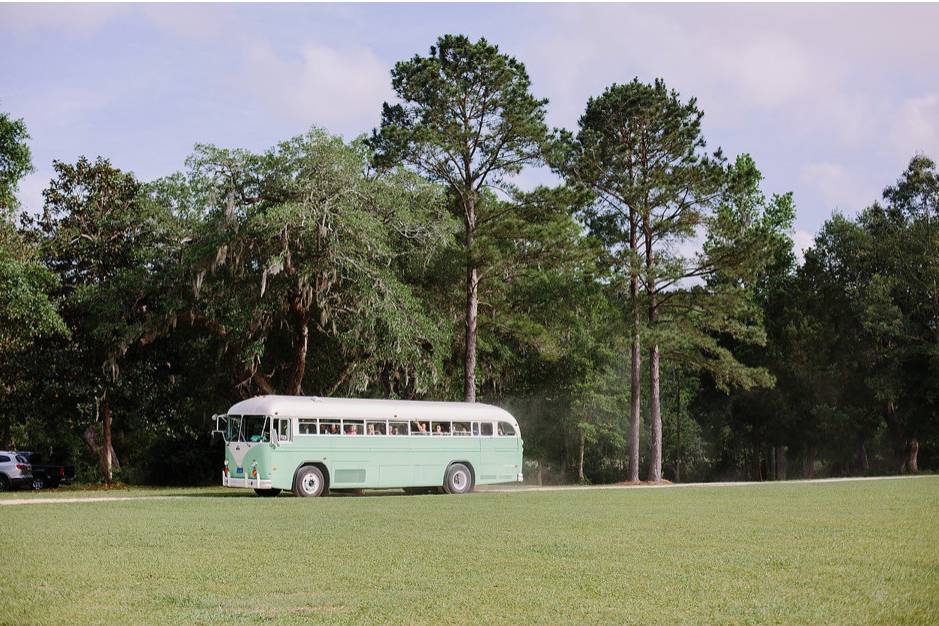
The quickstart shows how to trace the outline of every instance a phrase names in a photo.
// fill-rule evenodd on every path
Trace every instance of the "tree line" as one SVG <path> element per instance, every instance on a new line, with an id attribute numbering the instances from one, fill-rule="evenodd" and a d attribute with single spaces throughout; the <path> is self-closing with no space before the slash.
<path id="1" fill-rule="evenodd" d="M 35 449 L 76 462 L 86 478 L 156 483 L 213 481 L 219 460 L 208 436 L 210 417 L 239 399 L 266 393 L 478 400 L 505 405 L 519 418 L 525 439 L 527 472 L 541 480 L 617 481 L 746 478 L 908 472 L 934 466 L 939 433 L 939 170 L 926 156 L 916 155 L 894 185 L 855 217 L 833 214 L 799 264 L 790 235 L 796 211 L 791 193 L 767 194 L 756 161 L 746 153 L 730 158 L 705 142 L 700 106 L 659 81 L 614 84 L 588 102 L 575 130 L 550 129 L 545 121 L 548 101 L 535 96 L 524 65 L 485 40 L 445 35 L 424 54 L 396 63 L 390 78 L 398 102 L 382 106 L 380 127 L 350 143 L 317 127 L 262 152 L 198 145 L 179 173 L 147 182 L 101 158 L 56 163 L 40 214 L 19 211 L 16 183 L 32 169 L 26 122 L 0 115 L 0 436 L 6 448 Z M 516 177 L 533 166 L 551 168 L 561 183 L 522 190 Z"/>

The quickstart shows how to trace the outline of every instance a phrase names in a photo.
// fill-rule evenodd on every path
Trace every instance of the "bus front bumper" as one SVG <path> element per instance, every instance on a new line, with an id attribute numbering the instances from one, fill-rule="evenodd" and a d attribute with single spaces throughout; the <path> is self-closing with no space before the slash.
<path id="1" fill-rule="evenodd" d="M 223 473 L 222 482 L 222 486 L 227 487 L 252 488 L 255 489 L 272 489 L 272 480 L 254 479 L 246 477 L 242 477 L 228 476 Z"/>

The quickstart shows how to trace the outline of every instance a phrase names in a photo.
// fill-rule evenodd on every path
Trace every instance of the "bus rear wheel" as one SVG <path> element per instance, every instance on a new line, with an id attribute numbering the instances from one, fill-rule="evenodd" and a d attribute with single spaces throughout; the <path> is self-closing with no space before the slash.
<path id="1" fill-rule="evenodd" d="M 468 467 L 460 463 L 454 463 L 448 468 L 444 485 L 444 489 L 447 493 L 456 495 L 468 493 L 473 490 L 473 481 L 472 474 Z"/>
<path id="2" fill-rule="evenodd" d="M 257 496 L 263 497 L 275 497 L 281 493 L 281 489 L 272 488 L 268 489 L 258 489 L 254 489 Z"/>
<path id="3" fill-rule="evenodd" d="M 294 479 L 293 493 L 299 497 L 314 497 L 322 495 L 325 490 L 325 479 L 321 470 L 314 466 L 307 466 L 299 469 Z"/>

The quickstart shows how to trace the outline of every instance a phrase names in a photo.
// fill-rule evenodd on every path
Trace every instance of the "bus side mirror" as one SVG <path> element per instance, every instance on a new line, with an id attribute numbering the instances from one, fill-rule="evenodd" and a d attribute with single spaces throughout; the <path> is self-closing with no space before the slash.
<path id="1" fill-rule="evenodd" d="M 213 430 L 211 433 L 212 438 L 213 442 L 219 437 L 224 438 L 224 431 L 218 430 Z"/>

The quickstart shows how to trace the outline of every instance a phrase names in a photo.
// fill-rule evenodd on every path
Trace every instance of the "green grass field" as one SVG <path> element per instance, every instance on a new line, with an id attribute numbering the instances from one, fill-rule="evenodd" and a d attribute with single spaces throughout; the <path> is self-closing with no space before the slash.
<path id="1" fill-rule="evenodd" d="M 0 551 L 4 555 L 0 623 L 107 623 L 494 622 L 740 622 L 939 623 L 939 476 L 914 479 L 816 484 L 771 484 L 726 488 L 648 489 L 476 494 L 469 496 L 397 496 L 259 499 L 230 490 L 146 490 L 88 495 L 183 495 L 179 498 L 113 502 L 63 503 L 0 507 Z"/>

